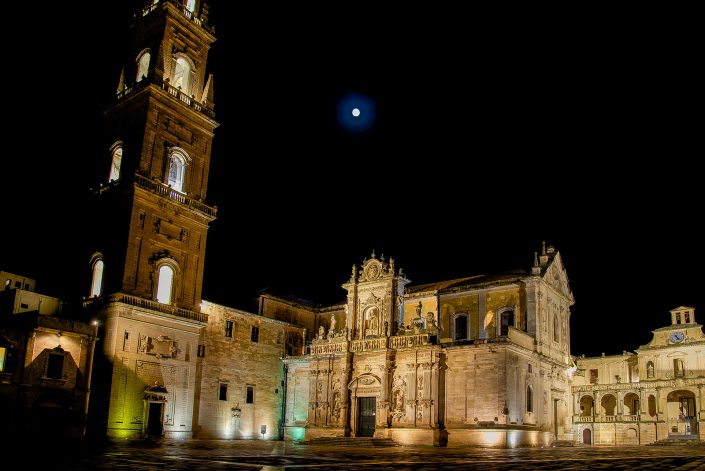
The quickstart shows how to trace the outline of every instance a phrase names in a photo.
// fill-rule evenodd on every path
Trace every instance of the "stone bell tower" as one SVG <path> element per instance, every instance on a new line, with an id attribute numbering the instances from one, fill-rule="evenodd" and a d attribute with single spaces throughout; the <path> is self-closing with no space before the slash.
<path id="1" fill-rule="evenodd" d="M 208 22 L 208 10 L 205 0 L 148 0 L 136 11 L 128 31 L 116 100 L 105 112 L 111 137 L 106 144 L 104 181 L 97 189 L 90 214 L 93 232 L 90 236 L 92 282 L 84 306 L 100 324 L 101 350 L 94 369 L 94 394 L 91 398 L 94 435 L 128 438 L 152 437 L 191 438 L 198 402 L 201 364 L 198 347 L 209 316 L 200 312 L 207 229 L 216 216 L 216 208 L 205 203 L 214 130 L 219 124 L 214 120 L 212 77 L 206 78 L 207 54 L 215 38 Z"/>
<path id="2" fill-rule="evenodd" d="M 219 125 L 214 119 L 212 77 L 205 78 L 208 51 L 215 38 L 209 25 L 207 4 L 199 0 L 149 0 L 135 15 L 129 30 L 116 100 L 105 112 L 111 137 L 106 144 L 104 181 L 98 190 L 92 216 L 101 222 L 94 225 L 92 261 L 93 275 L 90 297 L 120 292 L 188 309 L 199 310 L 208 224 L 215 219 L 216 208 L 205 204 L 214 129 Z"/>
<path id="3" fill-rule="evenodd" d="M 357 266 L 353 266 L 351 279 L 341 287 L 348 291 L 346 310 L 346 327 L 351 334 L 351 339 L 360 339 L 390 336 L 396 334 L 397 325 L 404 320 L 403 303 L 404 287 L 411 281 L 404 277 L 400 270 L 396 271 L 393 258 L 386 262 L 383 255 L 378 259 L 373 251 L 370 259 L 365 259 L 358 274 Z"/>

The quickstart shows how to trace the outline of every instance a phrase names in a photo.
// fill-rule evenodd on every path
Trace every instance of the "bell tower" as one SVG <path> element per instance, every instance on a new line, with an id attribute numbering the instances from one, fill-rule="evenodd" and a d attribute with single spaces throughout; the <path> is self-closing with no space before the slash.
<path id="1" fill-rule="evenodd" d="M 214 130 L 218 125 L 213 116 L 213 76 L 205 77 L 208 51 L 215 38 L 208 22 L 208 8 L 204 0 L 147 0 L 135 14 L 127 34 L 116 100 L 106 111 L 110 138 L 106 145 L 104 178 L 97 192 L 93 216 L 101 222 L 95 226 L 94 243 L 91 264 L 93 270 L 90 297 L 121 293 L 191 310 L 199 310 L 208 224 L 215 219 L 216 208 L 205 203 Z"/>
<path id="2" fill-rule="evenodd" d="M 208 22 L 208 10 L 205 0 L 148 0 L 135 12 L 127 33 L 116 100 L 105 111 L 109 133 L 105 148 L 105 172 L 94 194 L 92 210 L 87 214 L 92 228 L 90 260 L 92 279 L 84 307 L 98 323 L 101 342 L 94 369 L 92 402 L 93 434 L 127 438 L 152 437 L 183 438 L 193 437 L 202 365 L 199 347 L 208 318 L 200 309 L 207 231 L 216 214 L 216 208 L 206 203 L 207 188 L 213 137 L 218 123 L 214 120 L 212 77 L 205 78 L 208 53 L 215 38 Z"/>

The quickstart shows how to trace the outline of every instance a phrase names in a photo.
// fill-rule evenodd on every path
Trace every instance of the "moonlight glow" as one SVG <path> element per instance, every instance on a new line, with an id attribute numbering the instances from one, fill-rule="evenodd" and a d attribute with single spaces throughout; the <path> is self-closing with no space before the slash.
<path id="1" fill-rule="evenodd" d="M 346 131 L 356 133 L 364 132 L 371 129 L 375 121 L 375 102 L 369 97 L 364 95 L 352 93 L 342 97 L 338 103 L 337 112 L 337 120 L 339 125 Z"/>

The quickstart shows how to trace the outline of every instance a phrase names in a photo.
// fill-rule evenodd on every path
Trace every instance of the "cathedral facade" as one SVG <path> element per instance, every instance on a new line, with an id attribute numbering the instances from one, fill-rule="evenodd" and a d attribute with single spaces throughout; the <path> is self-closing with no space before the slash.
<path id="1" fill-rule="evenodd" d="M 549 444 L 554 439 L 571 439 L 571 402 L 570 377 L 572 365 L 569 337 L 570 306 L 574 303 L 560 254 L 549 246 L 528 273 L 469 277 L 413 287 L 391 259 L 372 257 L 353 269 L 350 280 L 342 286 L 347 292 L 347 302 L 320 313 L 314 336 L 304 355 L 286 358 L 288 393 L 283 426 L 286 439 L 310 439 L 333 436 L 364 436 L 389 438 L 405 444 L 508 446 L 533 446 Z M 271 301 L 263 314 L 276 317 L 281 308 Z"/>

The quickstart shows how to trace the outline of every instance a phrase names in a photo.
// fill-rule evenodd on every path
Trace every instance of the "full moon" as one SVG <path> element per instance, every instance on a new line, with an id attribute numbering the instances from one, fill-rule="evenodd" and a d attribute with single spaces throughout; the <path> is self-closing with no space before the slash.
<path id="1" fill-rule="evenodd" d="M 360 114 L 360 110 L 358 108 L 354 108 L 352 111 L 352 115 L 355 117 L 358 117 Z"/>

